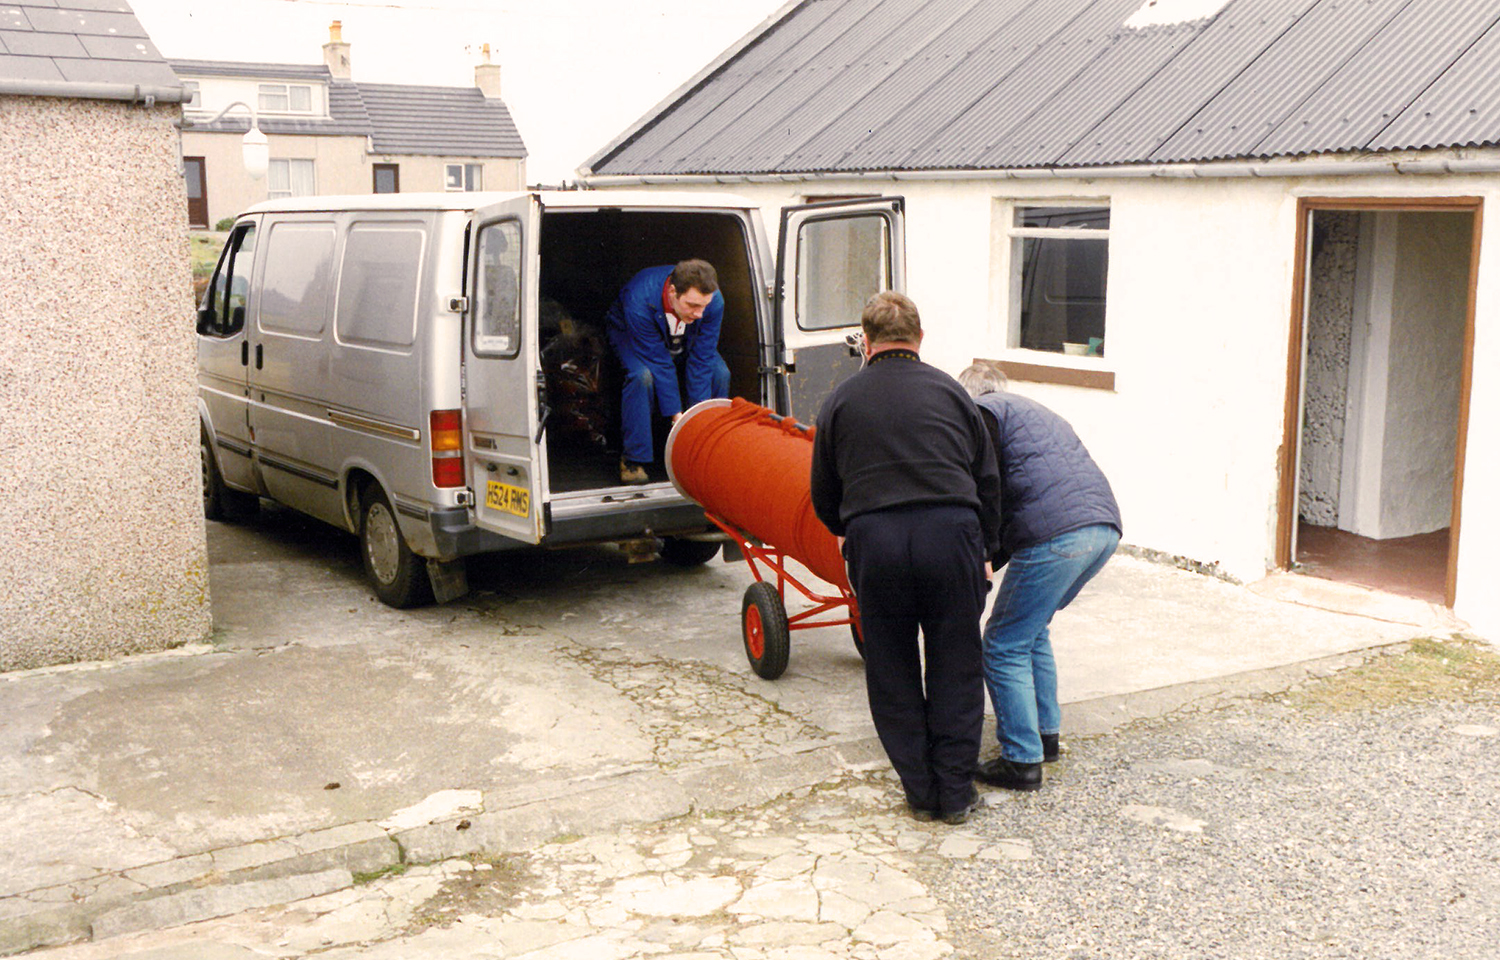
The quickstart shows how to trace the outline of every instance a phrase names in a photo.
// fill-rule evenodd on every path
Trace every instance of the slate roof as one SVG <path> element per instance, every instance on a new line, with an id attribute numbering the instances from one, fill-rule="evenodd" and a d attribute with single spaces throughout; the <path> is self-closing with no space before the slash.
<path id="1" fill-rule="evenodd" d="M 182 86 L 124 0 L 22 0 L 0 4 L 0 93 L 108 99 L 142 99 L 147 95 L 163 101 L 178 102 L 183 98 Z"/>
<path id="2" fill-rule="evenodd" d="M 1319 153 L 1500 145 L 1500 5 L 1484 0 L 1231 0 L 1211 19 L 1136 29 L 1123 26 L 1145 0 L 803 0 L 727 54 L 589 161 L 593 175 L 728 174 L 1050 168 L 1261 158 Z"/>
<path id="3" fill-rule="evenodd" d="M 357 83 L 335 79 L 324 65 L 252 63 L 174 59 L 169 62 L 182 78 L 221 77 L 328 84 L 329 94 L 329 118 L 295 118 L 268 116 L 257 118 L 263 132 L 283 134 L 371 136 L 373 154 L 525 158 L 526 149 L 509 111 L 501 100 L 486 98 L 478 88 Z M 213 132 L 245 132 L 249 119 L 239 110 L 213 124 L 199 123 L 192 129 Z"/>

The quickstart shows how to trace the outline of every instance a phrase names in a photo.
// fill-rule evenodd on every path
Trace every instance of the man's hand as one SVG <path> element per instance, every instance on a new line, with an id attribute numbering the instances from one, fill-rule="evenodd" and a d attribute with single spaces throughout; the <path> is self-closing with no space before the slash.
<path id="1" fill-rule="evenodd" d="M 671 416 L 670 421 L 672 425 L 675 425 L 682 416 L 681 411 Z"/>
<path id="2" fill-rule="evenodd" d="M 991 561 L 986 561 L 984 565 L 984 575 L 987 582 L 992 581 L 994 573 Z"/>

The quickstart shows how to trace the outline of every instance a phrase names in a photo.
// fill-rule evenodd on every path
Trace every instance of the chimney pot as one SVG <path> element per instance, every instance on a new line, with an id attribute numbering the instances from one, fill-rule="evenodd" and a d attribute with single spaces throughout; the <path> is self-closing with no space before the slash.
<path id="1" fill-rule="evenodd" d="M 482 47 L 482 62 L 476 65 L 474 71 L 475 85 L 482 93 L 486 99 L 499 99 L 501 95 L 501 66 L 491 62 L 490 45 L 485 43 Z"/>
<path id="2" fill-rule="evenodd" d="M 349 80 L 351 76 L 350 44 L 342 40 L 341 21 L 333 20 L 329 28 L 330 41 L 323 46 L 324 60 L 334 80 Z"/>

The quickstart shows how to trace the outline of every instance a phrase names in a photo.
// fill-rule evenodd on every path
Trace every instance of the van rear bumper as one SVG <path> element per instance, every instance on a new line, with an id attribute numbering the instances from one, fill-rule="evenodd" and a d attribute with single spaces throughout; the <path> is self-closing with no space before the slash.
<path id="1" fill-rule="evenodd" d="M 610 510 L 552 517 L 542 546 L 562 546 L 630 539 L 648 535 L 658 536 L 696 533 L 714 529 L 698 505 L 673 497 L 674 502 L 641 505 L 636 508 L 617 503 Z M 466 507 L 430 510 L 429 519 L 438 558 L 449 559 L 476 554 L 503 551 L 529 545 L 474 526 Z"/>

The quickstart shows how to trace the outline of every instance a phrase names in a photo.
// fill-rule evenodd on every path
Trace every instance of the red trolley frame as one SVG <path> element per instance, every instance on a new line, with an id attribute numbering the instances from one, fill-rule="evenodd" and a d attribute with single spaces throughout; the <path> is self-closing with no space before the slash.
<path id="1" fill-rule="evenodd" d="M 736 543 L 756 582 L 747 589 L 742 606 L 742 631 L 747 657 L 756 673 L 764 679 L 777 679 L 786 669 L 790 650 L 790 631 L 830 626 L 849 625 L 857 649 L 864 655 L 857 602 L 852 592 L 840 586 L 838 596 L 828 596 L 813 591 L 787 569 L 784 551 L 761 544 L 742 531 L 707 510 L 705 516 Z M 786 614 L 785 597 L 787 584 L 815 605 L 790 617 Z M 846 613 L 844 617 L 819 619 L 822 615 L 841 609 Z M 775 574 L 774 586 L 762 573 L 759 563 Z"/>

